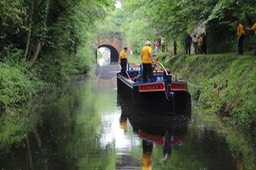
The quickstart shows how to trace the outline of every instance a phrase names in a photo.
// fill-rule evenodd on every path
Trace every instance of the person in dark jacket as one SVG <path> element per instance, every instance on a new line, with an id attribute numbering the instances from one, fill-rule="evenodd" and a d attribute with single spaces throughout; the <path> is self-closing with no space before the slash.
<path id="1" fill-rule="evenodd" d="M 203 41 L 202 48 L 202 52 L 205 54 L 207 54 L 207 37 L 205 33 L 202 34 Z"/>
<path id="2" fill-rule="evenodd" d="M 191 38 L 190 34 L 187 34 L 186 38 L 185 39 L 185 44 L 186 54 L 190 54 L 191 52 L 192 36 Z"/>

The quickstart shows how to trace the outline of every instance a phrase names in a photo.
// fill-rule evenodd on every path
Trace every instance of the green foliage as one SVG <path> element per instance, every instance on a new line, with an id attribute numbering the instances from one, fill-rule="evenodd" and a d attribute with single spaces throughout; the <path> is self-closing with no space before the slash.
<path id="1" fill-rule="evenodd" d="M 22 123 L 20 123 L 21 118 L 17 115 L 12 113 L 11 114 L 7 114 L 3 116 L 2 115 L 0 119 L 1 125 L 0 132 L 0 150 L 4 149 L 7 152 L 9 148 L 8 143 L 10 143 L 14 144 L 19 142 L 25 138 L 26 137 L 24 133 L 23 128 L 24 124 Z"/>
<path id="2" fill-rule="evenodd" d="M 89 70 L 92 63 L 93 49 L 89 43 L 94 42 L 92 38 L 95 31 L 95 24 L 106 16 L 108 9 L 113 9 L 114 5 L 114 1 L 110 0 L 97 1 L 91 0 L 81 0 L 77 1 L 67 0 L 62 1 L 48 0 L 38 0 L 26 1 L 22 0 L 8 1 L 4 0 L 0 2 L 0 10 L 1 14 L 0 19 L 0 46 L 1 76 L 1 90 L 0 101 L 1 107 L 13 106 L 24 101 L 29 96 L 41 90 L 42 87 L 69 80 L 71 74 L 85 73 Z M 30 60 L 36 59 L 35 65 L 31 66 Z M 41 49 L 36 49 L 41 42 Z M 26 46 L 28 50 L 24 57 Z M 38 57 L 36 54 L 38 50 Z"/>
<path id="3" fill-rule="evenodd" d="M 0 104 L 3 109 L 7 106 L 14 106 L 19 103 L 26 100 L 29 96 L 33 94 L 33 87 L 29 80 L 28 81 L 27 76 L 18 69 L 9 65 L 4 63 L 0 63 L 1 67 L 0 68 L 0 88 L 1 92 L 0 99 Z"/>
<path id="4" fill-rule="evenodd" d="M 28 53 L 25 59 L 30 60 L 34 57 L 41 58 L 39 64 L 45 64 L 44 61 L 54 60 L 57 58 L 58 62 L 62 64 L 64 69 L 68 65 L 75 65 L 70 71 L 63 69 L 60 77 L 58 78 L 62 79 L 61 75 L 66 76 L 75 69 L 79 69 L 83 70 L 89 68 L 90 62 L 81 65 L 80 63 L 85 63 L 81 60 L 89 61 L 84 57 L 80 57 L 80 55 L 84 55 L 91 54 L 91 49 L 87 47 L 84 51 L 80 48 L 86 47 L 89 42 L 91 42 L 92 35 L 95 31 L 95 23 L 105 17 L 107 13 L 107 9 L 113 9 L 114 5 L 114 0 L 94 1 L 91 0 L 87 1 L 83 0 L 75 1 L 67 0 L 63 1 L 43 0 L 36 1 L 34 0 L 28 2 L 23 0 L 18 0 L 11 2 L 5 0 L 0 2 L 1 3 L 0 11 L 2 15 L 0 17 L 1 24 L 0 39 L 0 48 L 1 52 L 0 57 L 1 59 L 6 58 L 8 53 L 14 48 L 20 49 L 21 53 L 20 57 L 24 52 L 26 45 L 28 48 Z M 37 49 L 38 42 L 41 42 L 42 47 L 39 51 L 39 55 L 38 57 L 34 55 Z M 69 62 L 68 58 L 72 58 L 70 56 L 77 57 Z M 69 57 L 59 57 L 63 55 Z M 77 52 L 80 51 L 78 57 Z M 84 54 L 80 54 L 82 50 Z M 49 73 L 53 75 L 57 73 Z M 29 25 L 31 25 L 31 31 L 29 26 Z M 29 43 L 26 44 L 27 39 Z M 43 68 L 40 65 L 39 68 Z M 48 70 L 42 70 L 45 72 Z M 54 61 L 50 63 L 55 63 Z"/>
<path id="5" fill-rule="evenodd" d="M 160 37 L 165 39 L 166 44 L 171 44 L 174 38 L 179 41 L 177 43 L 183 46 L 184 42 L 184 36 L 187 32 L 191 34 L 199 34 L 206 31 L 207 36 L 208 52 L 213 53 L 236 51 L 235 50 L 237 43 L 235 37 L 236 29 L 234 22 L 238 17 L 245 26 L 251 26 L 256 20 L 252 17 L 255 16 L 255 11 L 253 7 L 253 1 L 217 0 L 200 0 L 196 1 L 188 0 L 177 1 L 177 0 L 172 1 L 166 0 L 151 0 L 147 1 L 142 0 L 138 1 L 121 1 L 123 5 L 122 11 L 124 11 L 126 18 L 123 31 L 125 34 L 128 42 L 132 44 L 135 49 L 137 49 L 137 44 L 142 44 L 135 41 L 140 42 L 143 38 L 145 39 L 150 38 L 151 40 Z M 245 42 L 245 46 L 248 51 L 250 48 L 249 40 Z"/>
<path id="6" fill-rule="evenodd" d="M 24 5 L 22 0 L 8 1 L 10 0 L 1 0 L 0 5 L 0 14 L 1 12 L 0 21 L 0 29 L 1 27 L 0 34 L 0 49 L 1 53 L 0 54 L 0 59 L 2 56 L 2 49 L 10 45 L 16 46 L 20 46 L 20 42 L 24 39 L 23 38 L 22 36 L 26 29 L 25 25 L 24 24 L 24 18 L 26 18 L 25 6 Z"/>
<path id="7" fill-rule="evenodd" d="M 221 54 L 217 55 L 205 55 L 181 56 L 173 58 L 169 61 L 173 72 L 177 72 L 183 75 L 184 80 L 188 80 L 191 93 L 193 98 L 197 100 L 202 108 L 209 111 L 211 113 L 216 113 L 222 116 L 231 118 L 237 125 L 241 126 L 244 130 L 248 130 L 255 134 L 254 126 L 256 121 L 255 117 L 256 115 L 255 108 L 255 93 L 256 87 L 254 82 L 256 73 L 255 61 L 255 57 L 248 55 L 235 57 L 231 54 Z"/>

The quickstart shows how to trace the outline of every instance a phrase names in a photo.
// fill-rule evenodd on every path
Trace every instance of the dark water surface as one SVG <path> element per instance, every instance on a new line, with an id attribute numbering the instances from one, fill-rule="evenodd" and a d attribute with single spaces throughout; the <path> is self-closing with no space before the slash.
<path id="1" fill-rule="evenodd" d="M 116 83 L 116 78 L 111 75 L 104 79 L 98 71 L 98 77 L 92 76 L 86 77 L 78 76 L 73 82 L 68 85 L 61 87 L 61 91 L 38 95 L 37 97 L 21 110 L 17 112 L 11 111 L 1 116 L 0 141 L 0 170 L 25 170 L 29 169 L 40 170 L 113 170 L 118 169 L 122 170 L 141 169 L 153 169 L 160 170 L 164 169 L 185 170 L 234 170 L 242 167 L 245 169 L 255 169 L 255 156 L 252 150 L 247 145 L 247 141 L 237 136 L 226 136 L 225 133 L 220 133 L 217 124 L 216 129 L 207 127 L 200 119 L 200 113 L 196 113 L 193 108 L 192 114 L 176 115 L 161 115 L 152 113 L 148 114 L 131 106 L 127 100 L 117 94 Z"/>

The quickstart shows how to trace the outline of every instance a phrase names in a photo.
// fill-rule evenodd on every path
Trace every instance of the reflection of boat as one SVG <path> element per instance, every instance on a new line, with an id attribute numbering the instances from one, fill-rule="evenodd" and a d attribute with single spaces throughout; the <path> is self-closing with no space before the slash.
<path id="1" fill-rule="evenodd" d="M 164 144 L 166 140 L 166 136 L 167 134 L 171 136 L 171 141 L 170 141 L 173 146 L 182 144 L 182 141 L 184 141 L 186 137 L 188 125 L 190 121 L 190 117 L 191 118 L 189 114 L 183 115 L 169 116 L 149 115 L 145 115 L 147 114 L 139 115 L 141 114 L 134 115 L 132 114 L 128 116 L 128 119 L 131 124 L 133 128 L 135 133 L 136 133 L 142 138 L 146 140 L 149 140 L 159 145 L 164 145 Z"/>
<path id="2" fill-rule="evenodd" d="M 141 73 L 142 75 L 142 70 L 141 66 L 129 64 L 126 77 L 118 73 L 117 76 L 117 87 L 119 92 L 123 94 L 130 99 L 134 105 L 141 107 L 149 111 L 166 113 L 167 112 L 172 112 L 179 113 L 181 109 L 191 107 L 191 98 L 187 87 L 187 83 L 181 79 L 179 80 L 176 78 L 173 79 L 172 75 L 164 68 L 161 63 L 157 62 L 162 66 L 163 71 L 154 71 L 153 78 L 151 82 L 143 83 Z"/>
<path id="3" fill-rule="evenodd" d="M 133 128 L 133 132 L 139 136 L 142 140 L 142 150 L 143 148 L 142 157 L 142 169 L 152 169 L 152 153 L 155 145 L 162 147 L 162 155 L 159 159 L 160 162 L 166 161 L 171 156 L 173 147 L 177 147 L 181 146 L 186 138 L 188 126 L 191 118 L 191 112 L 186 112 L 186 114 L 180 113 L 182 114 L 171 115 L 173 116 L 162 114 L 154 114 L 145 112 L 139 108 L 133 108 L 128 106 L 130 105 L 126 103 L 123 97 L 119 96 L 118 101 L 121 106 L 122 112 L 120 119 L 120 125 L 123 125 L 123 123 L 129 121 Z M 191 109 L 189 109 L 183 109 L 187 111 Z"/>

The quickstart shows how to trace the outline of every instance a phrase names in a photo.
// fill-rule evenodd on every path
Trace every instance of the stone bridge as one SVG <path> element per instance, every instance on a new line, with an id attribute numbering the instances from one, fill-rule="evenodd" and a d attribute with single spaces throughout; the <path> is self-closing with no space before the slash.
<path id="1" fill-rule="evenodd" d="M 119 57 L 119 53 L 123 48 L 125 44 L 124 43 L 122 37 L 117 33 L 115 34 L 114 34 L 110 37 L 97 37 L 95 42 L 95 46 L 99 47 L 98 48 L 96 55 L 96 61 L 97 61 L 95 73 L 100 79 L 100 81 L 107 81 L 116 82 L 116 80 L 112 80 L 120 70 L 120 67 L 118 63 L 117 64 Z"/>
<path id="2" fill-rule="evenodd" d="M 98 48 L 98 50 L 101 54 L 103 58 L 105 55 L 109 55 L 105 57 L 109 57 L 110 63 L 115 62 L 117 62 L 119 57 L 119 53 L 122 49 L 124 46 L 122 45 L 124 45 L 122 37 L 118 34 L 116 33 L 115 35 L 114 33 L 112 37 L 103 38 L 105 37 L 97 37 L 96 41 L 96 45 Z M 97 57 L 96 55 L 97 61 L 99 61 L 99 53 L 97 53 Z M 98 62 L 96 63 L 100 64 Z M 110 50 L 107 50 L 108 49 Z M 106 54 L 107 53 L 109 54 Z"/>

